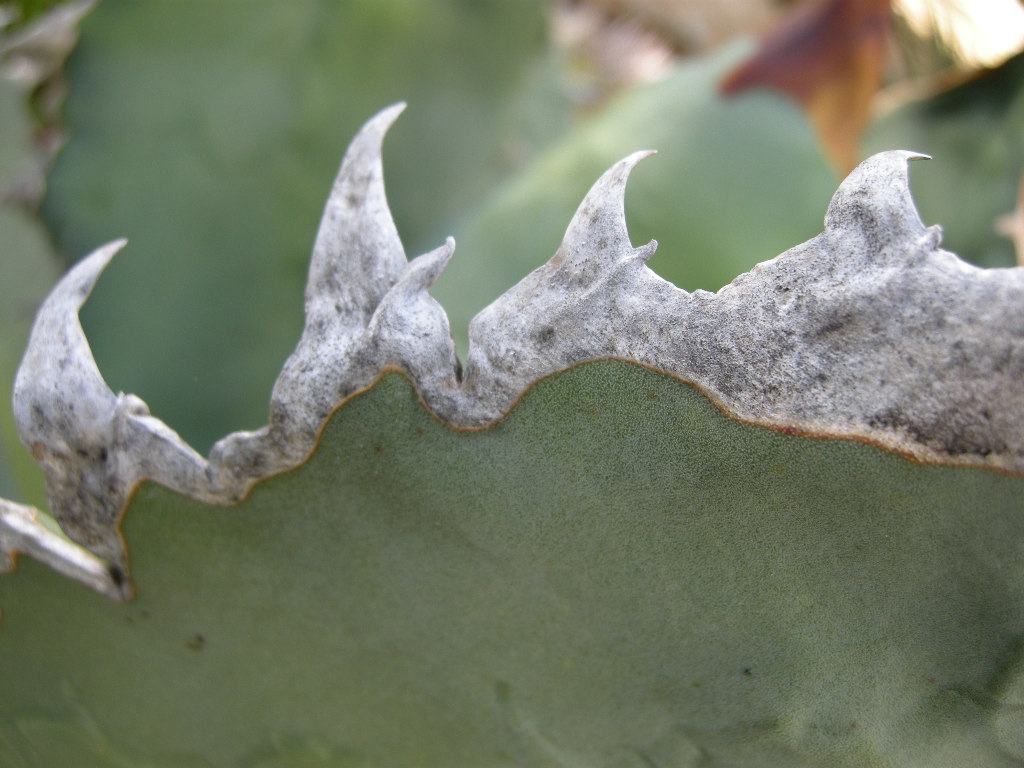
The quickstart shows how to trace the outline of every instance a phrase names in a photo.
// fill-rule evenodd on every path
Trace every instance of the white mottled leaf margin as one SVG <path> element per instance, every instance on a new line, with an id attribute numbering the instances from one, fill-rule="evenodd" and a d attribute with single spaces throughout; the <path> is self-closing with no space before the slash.
<path id="1" fill-rule="evenodd" d="M 1024 473 L 1024 269 L 980 269 L 939 248 L 941 229 L 923 225 L 909 193 L 908 162 L 925 156 L 906 151 L 883 152 L 866 160 L 842 183 L 828 207 L 823 233 L 742 275 L 717 293 L 681 291 L 645 266 L 657 243 L 634 248 L 625 229 L 624 190 L 630 171 L 651 152 L 639 152 L 617 163 L 598 180 L 579 207 L 556 254 L 478 315 L 470 325 L 470 351 L 463 376 L 444 311 L 426 292 L 454 252 L 454 240 L 408 262 L 385 199 L 381 153 L 384 135 L 405 106 L 398 104 L 378 113 L 355 137 L 342 162 L 316 239 L 305 297 L 306 327 L 272 390 L 268 427 L 227 436 L 203 459 L 149 411 L 138 397 L 113 393 L 101 378 L 78 320 L 78 312 L 100 273 L 124 242 L 108 244 L 82 261 L 64 277 L 41 308 L 16 382 L 13 404 L 20 437 L 45 470 L 51 513 L 84 551 L 61 549 L 31 526 L 32 513 L 8 502 L 0 519 L 0 557 L 24 551 L 110 595 L 127 595 L 127 559 L 117 522 L 136 483 L 147 478 L 211 504 L 236 502 L 259 479 L 295 466 L 312 453 L 321 426 L 336 406 L 392 365 L 409 372 L 429 408 L 454 427 L 482 427 L 503 415 L 534 380 L 575 364 L 608 356 L 631 360 L 695 383 L 734 417 L 772 427 L 870 441 L 924 462 L 977 466 Z M 107 582 L 95 575 L 93 555 L 105 561 Z"/>

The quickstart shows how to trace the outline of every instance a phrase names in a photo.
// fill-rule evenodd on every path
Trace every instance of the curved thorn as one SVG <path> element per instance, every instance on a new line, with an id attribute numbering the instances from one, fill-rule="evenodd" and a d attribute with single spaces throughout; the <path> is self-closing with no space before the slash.
<path id="1" fill-rule="evenodd" d="M 450 261 L 455 249 L 455 239 L 449 236 L 443 244 L 437 248 L 413 259 L 395 287 L 399 285 L 406 286 L 412 291 L 425 291 L 431 286 Z"/>
<path id="2" fill-rule="evenodd" d="M 410 261 L 403 275 L 381 301 L 370 320 L 368 327 L 371 336 L 380 332 L 382 323 L 393 321 L 395 317 L 405 314 L 412 316 L 416 301 L 423 297 L 444 316 L 444 309 L 427 295 L 427 290 L 433 283 L 450 261 L 455 247 L 455 239 L 449 236 L 441 246 Z"/>
<path id="3" fill-rule="evenodd" d="M 640 161 L 654 154 L 653 150 L 636 152 L 619 161 L 604 173 L 590 189 L 578 208 L 565 233 L 562 244 L 562 251 L 571 257 L 578 255 L 583 257 L 600 252 L 624 253 L 632 248 L 626 225 L 624 201 L 626 184 L 632 171 Z"/>
<path id="4" fill-rule="evenodd" d="M 825 218 L 825 231 L 843 232 L 860 231 L 879 247 L 898 240 L 921 237 L 926 231 L 912 197 L 909 182 L 908 164 L 911 160 L 932 159 L 925 154 L 904 150 L 892 150 L 873 155 L 859 164 L 840 185 L 830 202 Z"/>
<path id="5" fill-rule="evenodd" d="M 412 260 L 401 278 L 382 300 L 369 323 L 364 340 L 368 348 L 375 348 L 379 362 L 401 366 L 429 391 L 438 380 L 456 380 L 459 375 L 459 363 L 451 336 L 448 318 L 442 306 L 428 294 L 428 289 L 451 259 L 455 245 L 454 238 L 448 237 L 443 245 Z"/>
<path id="6" fill-rule="evenodd" d="M 634 249 L 634 259 L 640 263 L 646 263 L 655 253 L 658 246 L 658 242 L 656 239 L 652 239 L 647 243 Z"/>
<path id="7" fill-rule="evenodd" d="M 316 432 L 323 418 L 336 403 L 330 400 L 349 365 L 350 349 L 366 328 L 382 300 L 406 270 L 407 261 L 385 198 L 381 152 L 384 135 L 406 106 L 400 102 L 378 113 L 363 126 L 348 147 L 326 204 L 313 251 L 305 295 L 305 325 L 301 339 L 280 372 L 274 386 L 271 401 L 271 422 L 277 439 L 289 430 L 301 435 L 295 446 L 283 448 L 287 454 L 306 455 L 305 438 Z"/>
<path id="8" fill-rule="evenodd" d="M 79 320 L 78 313 L 105 267 L 126 242 L 123 238 L 101 247 L 75 265 L 60 281 L 40 307 L 16 378 L 12 400 L 15 419 L 21 441 L 31 450 L 33 445 L 75 444 L 94 440 L 106 432 L 117 399 L 100 373 Z"/>
<path id="9" fill-rule="evenodd" d="M 355 324 L 364 325 L 383 296 L 400 277 L 406 266 L 405 253 L 390 212 L 385 193 L 381 154 L 385 134 L 406 105 L 399 102 L 381 111 L 364 125 L 349 145 L 327 201 L 313 250 L 306 291 L 306 318 L 322 315 L 337 316 L 337 306 Z"/>

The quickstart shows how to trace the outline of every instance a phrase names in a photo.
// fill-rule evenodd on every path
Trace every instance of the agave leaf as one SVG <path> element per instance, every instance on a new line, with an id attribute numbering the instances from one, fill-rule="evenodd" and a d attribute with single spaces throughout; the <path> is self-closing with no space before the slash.
<path id="1" fill-rule="evenodd" d="M 657 244 L 634 247 L 625 222 L 624 185 L 645 151 L 612 165 L 585 196 L 553 257 L 474 319 L 466 372 L 460 374 L 443 311 L 425 292 L 451 258 L 453 243 L 404 263 L 380 187 L 380 144 L 393 108 L 367 123 L 344 161 L 313 253 L 305 333 L 275 388 L 268 431 L 228 437 L 205 461 L 130 395 L 114 395 L 94 364 L 76 312 L 118 244 L 99 249 L 64 277 L 41 308 L 18 378 L 14 405 L 20 436 L 45 467 L 53 512 L 73 537 L 110 562 L 99 591 L 126 597 L 126 555 L 110 543 L 122 534 L 129 543 L 137 600 L 113 603 L 32 563 L 0 581 L 5 617 L 0 654 L 19 663 L 0 666 L 0 745 L 33 766 L 63 765 L 54 738 L 121 762 L 224 765 L 329 763 L 395 766 L 863 765 L 1006 766 L 1021 762 L 1024 615 L 1021 388 L 1024 270 L 981 271 L 940 248 L 941 230 L 925 226 L 911 201 L 907 165 L 918 153 L 892 150 L 867 159 L 840 185 L 825 213 L 824 231 L 712 293 L 680 290 L 645 267 Z M 7 507 L 0 524 L 1 551 L 54 552 L 30 509 Z M 297 404 L 322 414 L 324 390 L 345 398 L 318 437 Z M 251 440 L 260 442 L 260 473 L 232 472 Z M 294 433 L 309 450 L 293 451 L 282 437 Z"/>
<path id="2" fill-rule="evenodd" d="M 113 603 L 30 563 L 0 580 L 3 622 L 0 675 L 0 720 L 18 745 L 17 722 L 42 716 L 68 727 L 77 706 L 110 743 L 129 754 L 156 755 L 188 749 L 216 766 L 246 765 L 245 756 L 269 748 L 269 733 L 298 734 L 383 766 L 609 766 L 630 751 L 656 765 L 957 765 L 1006 766 L 1020 759 L 1018 733 L 1024 595 L 1022 481 L 985 470 L 923 466 L 863 444 L 791 436 L 732 421 L 690 385 L 626 362 L 604 361 L 573 368 L 535 385 L 501 423 L 483 431 L 454 431 L 426 412 L 406 377 L 391 373 L 337 411 L 308 463 L 260 484 L 238 507 L 210 508 L 149 483 L 138 491 L 123 521 L 139 593 L 132 603 Z"/>
<path id="3" fill-rule="evenodd" d="M 382 185 L 381 143 L 401 107 L 391 107 L 366 123 L 349 148 L 328 202 L 314 251 L 307 290 L 306 329 L 275 385 L 269 426 L 259 431 L 230 434 L 204 460 L 133 395 L 114 394 L 99 373 L 77 313 L 122 241 L 100 248 L 67 273 L 41 307 L 15 385 L 13 404 L 20 439 L 45 470 L 52 514 L 75 541 L 109 562 L 115 582 L 126 584 L 127 557 L 117 526 L 124 503 L 139 480 L 151 479 L 210 503 L 235 502 L 259 479 L 294 466 L 312 453 L 319 424 L 336 402 L 368 384 L 383 369 L 395 365 L 412 375 L 427 406 L 455 427 L 485 426 L 501 416 L 535 380 L 577 363 L 611 356 L 635 361 L 695 382 L 738 418 L 801 432 L 866 439 L 926 461 L 985 466 L 1018 472 L 1024 468 L 1019 381 L 1024 271 L 980 271 L 940 248 L 941 228 L 924 226 L 912 201 L 906 165 L 920 154 L 894 150 L 868 158 L 840 186 L 826 211 L 824 232 L 742 276 L 716 294 L 680 290 L 643 266 L 658 244 L 633 248 L 626 226 L 624 195 L 629 172 L 648 152 L 635 153 L 606 171 L 582 201 L 555 255 L 479 314 L 469 329 L 472 344 L 464 377 L 453 347 L 444 310 L 425 292 L 451 258 L 454 241 L 407 264 L 396 236 Z"/>

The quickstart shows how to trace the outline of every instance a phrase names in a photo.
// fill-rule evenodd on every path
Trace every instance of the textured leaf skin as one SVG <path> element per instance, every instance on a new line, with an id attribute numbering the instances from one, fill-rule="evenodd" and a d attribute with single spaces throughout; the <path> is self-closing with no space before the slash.
<path id="1" fill-rule="evenodd" d="M 210 508 L 150 484 L 140 488 L 124 519 L 139 597 L 117 604 L 27 561 L 1 580 L 0 751 L 15 766 L 64 767 L 32 740 L 60 732 L 133 765 L 474 767 L 481 766 L 1010 766 L 1022 764 L 1024 593 L 1022 480 L 984 470 L 922 466 L 859 443 L 796 437 L 731 421 L 686 383 L 628 363 L 598 360 L 552 376 L 535 385 L 504 420 L 484 431 L 453 431 L 426 413 L 406 378 L 393 372 L 342 406 L 325 429 L 319 449 L 303 467 L 260 483 L 238 507 Z"/>

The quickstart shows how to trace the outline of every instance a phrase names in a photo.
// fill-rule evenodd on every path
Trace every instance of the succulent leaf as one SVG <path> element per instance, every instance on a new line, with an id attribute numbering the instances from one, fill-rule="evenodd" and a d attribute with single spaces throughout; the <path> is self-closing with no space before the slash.
<path id="1" fill-rule="evenodd" d="M 228 435 L 204 459 L 135 396 L 112 392 L 96 364 L 78 313 L 120 243 L 102 247 L 64 277 L 40 310 L 15 386 L 14 417 L 22 440 L 44 467 L 51 514 L 0 499 L 0 691 L 0 765 L 16 768 L 147 766 L 154 768 L 665 768 L 692 766 L 1007 768 L 1024 764 L 1024 480 L 1024 271 L 976 269 L 940 247 L 943 231 L 922 221 L 909 191 L 909 151 L 883 151 L 858 166 L 834 193 L 821 233 L 712 292 L 681 290 L 646 266 L 658 244 L 632 245 L 625 210 L 626 182 L 646 151 L 617 162 L 587 192 L 553 256 L 475 317 L 464 371 L 452 343 L 481 303 L 451 274 L 467 265 L 503 288 L 549 253 L 582 188 L 573 187 L 637 145 L 665 150 L 641 170 L 630 209 L 647 212 L 658 197 L 673 213 L 629 219 L 636 234 L 687 238 L 664 274 L 689 287 L 717 288 L 743 268 L 808 235 L 806 198 L 827 195 L 822 164 L 794 110 L 764 94 L 722 103 L 712 91 L 743 46 L 676 68 L 664 82 L 633 90 L 566 135 L 472 216 L 453 268 L 454 240 L 406 261 L 439 241 L 453 212 L 468 205 L 522 149 L 525 56 L 542 41 L 540 3 L 257 2 L 241 14 L 225 6 L 101 5 L 73 71 L 79 78 L 69 110 L 77 137 L 50 179 L 48 213 L 58 241 L 78 254 L 113 231 L 143 242 L 100 282 L 124 284 L 116 301 L 99 291 L 91 306 L 145 305 L 132 322 L 85 323 L 99 357 L 114 333 L 162 310 L 144 296 L 147 284 L 176 297 L 173 273 L 198 274 L 197 305 L 166 321 L 181 338 L 194 317 L 216 317 L 229 292 L 204 267 L 281 289 L 288 275 L 259 264 L 259 252 L 299 253 L 309 219 L 267 205 L 261 192 L 308 203 L 317 136 L 337 136 L 332 103 L 358 113 L 409 92 L 424 99 L 395 138 L 397 217 L 385 197 L 382 143 L 404 105 L 384 109 L 356 134 L 329 193 L 306 282 L 305 327 L 271 392 L 267 427 Z M 262 321 L 239 329 L 196 320 L 228 353 L 197 367 L 240 402 L 229 357 L 241 358 L 255 389 L 250 338 L 280 357 L 298 335 L 264 292 L 235 299 L 260 304 Z M 1018 181 L 1015 96 L 999 119 L 1008 134 L 986 142 L 970 172 Z M 884 122 L 875 146 L 918 146 L 948 161 L 931 140 L 896 138 L 914 110 Z M 418 60 L 426 47 L 449 67 L 425 90 Z M 160 278 L 124 278 L 134 258 L 175 267 Z M 456 111 L 469 128 L 439 147 L 425 126 L 447 126 Z M 982 80 L 1013 94 L 1018 60 Z M 139 167 L 159 187 L 154 207 L 131 180 Z M 197 406 L 197 422 L 252 424 Z M 156 57 L 167 82 L 159 89 L 144 75 Z M 246 226 L 225 227 L 224 200 Z M 957 107 L 957 91 L 922 110 Z M 171 345 L 147 343 L 159 356 L 179 360 Z M 174 179 L 192 186 L 175 209 Z M 168 201 L 169 230 L 151 212 Z M 18 158 L 0 151 L 0 177 Z M 372 30 L 376 51 L 354 46 Z M 494 238 L 495 217 L 514 235 Z M 497 23 L 503 36 L 472 34 Z"/>
<path id="2" fill-rule="evenodd" d="M 148 482 L 138 490 L 123 521 L 139 592 L 132 602 L 112 603 L 29 561 L 0 579 L 4 624 L 0 634 L 0 669 L 0 740 L 24 748 L 26 720 L 37 734 L 89 733 L 141 765 L 181 752 L 216 766 L 257 765 L 283 736 L 328 746 L 372 766 L 414 767 L 683 765 L 996 767 L 1020 763 L 1021 641 L 1024 634 L 1021 479 L 977 468 L 922 466 L 867 444 L 793 436 L 736 422 L 685 382 L 629 363 L 605 360 L 571 368 L 534 385 L 501 422 L 485 430 L 454 430 L 426 410 L 408 378 L 392 372 L 336 410 L 309 462 L 259 484 L 240 505 L 216 509 Z M 36 760 L 32 768 L 63 768 L 59 761 Z"/>
<path id="3" fill-rule="evenodd" d="M 15 387 L 14 411 L 22 439 L 44 467 L 53 515 L 81 548 L 52 533 L 30 507 L 0 506 L 0 566 L 23 551 L 111 597 L 130 596 L 121 532 L 130 543 L 136 600 L 108 603 L 32 565 L 0 579 L 0 601 L 7 611 L 0 652 L 25 662 L 0 667 L 0 741 L 41 768 L 60 765 L 32 743 L 47 733 L 101 754 L 171 765 L 262 765 L 306 760 L 415 768 L 475 766 L 783 765 L 1006 766 L 1024 760 L 1020 747 L 1024 578 L 1019 552 L 1024 530 L 1020 475 L 1024 469 L 1024 269 L 980 270 L 939 247 L 940 231 L 924 226 L 909 194 L 908 151 L 881 152 L 858 166 L 832 197 L 821 234 L 742 275 L 717 293 L 677 289 L 645 266 L 656 245 L 632 246 L 623 215 L 626 180 L 645 152 L 634 153 L 608 170 L 583 199 L 557 253 L 474 319 L 465 375 L 461 374 L 445 312 L 426 292 L 452 257 L 454 240 L 406 263 L 383 194 L 380 147 L 397 105 L 370 119 L 342 164 L 313 253 L 304 333 L 273 390 L 269 427 L 224 438 L 205 461 L 132 395 L 114 395 L 99 374 L 77 313 L 120 242 L 103 247 L 69 272 L 41 307 Z"/>
<path id="4" fill-rule="evenodd" d="M 208 464 L 133 396 L 113 395 L 98 372 L 77 318 L 78 310 L 120 242 L 99 250 L 70 271 L 41 309 L 15 386 L 15 414 L 23 442 L 44 465 L 54 515 L 74 539 L 124 570 L 126 562 L 116 528 L 126 497 L 143 477 L 216 504 L 236 501 L 259 479 L 295 466 L 311 454 L 322 422 L 339 403 L 393 365 L 411 374 L 427 405 L 454 427 L 480 427 L 497 421 L 534 381 L 575 364 L 608 356 L 631 360 L 697 384 L 727 412 L 742 420 L 818 435 L 865 439 L 925 461 L 986 466 L 1016 472 L 1024 470 L 1024 394 L 1018 386 L 1024 364 L 1018 340 L 1024 336 L 1024 271 L 974 268 L 939 247 L 940 230 L 924 228 L 910 195 L 906 164 L 922 155 L 902 150 L 877 154 L 857 167 L 840 186 L 829 205 L 822 234 L 742 276 L 716 294 L 678 290 L 644 266 L 656 244 L 633 248 L 625 228 L 624 197 L 628 174 L 648 152 L 635 153 L 606 171 L 582 202 L 557 254 L 484 310 L 473 322 L 466 374 L 462 377 L 444 311 L 425 291 L 452 257 L 453 241 L 406 264 L 384 197 L 380 154 L 384 133 L 403 107 L 396 105 L 370 120 L 352 143 L 328 202 L 310 268 L 305 332 L 275 385 L 268 428 L 229 435 L 214 447 Z"/>

